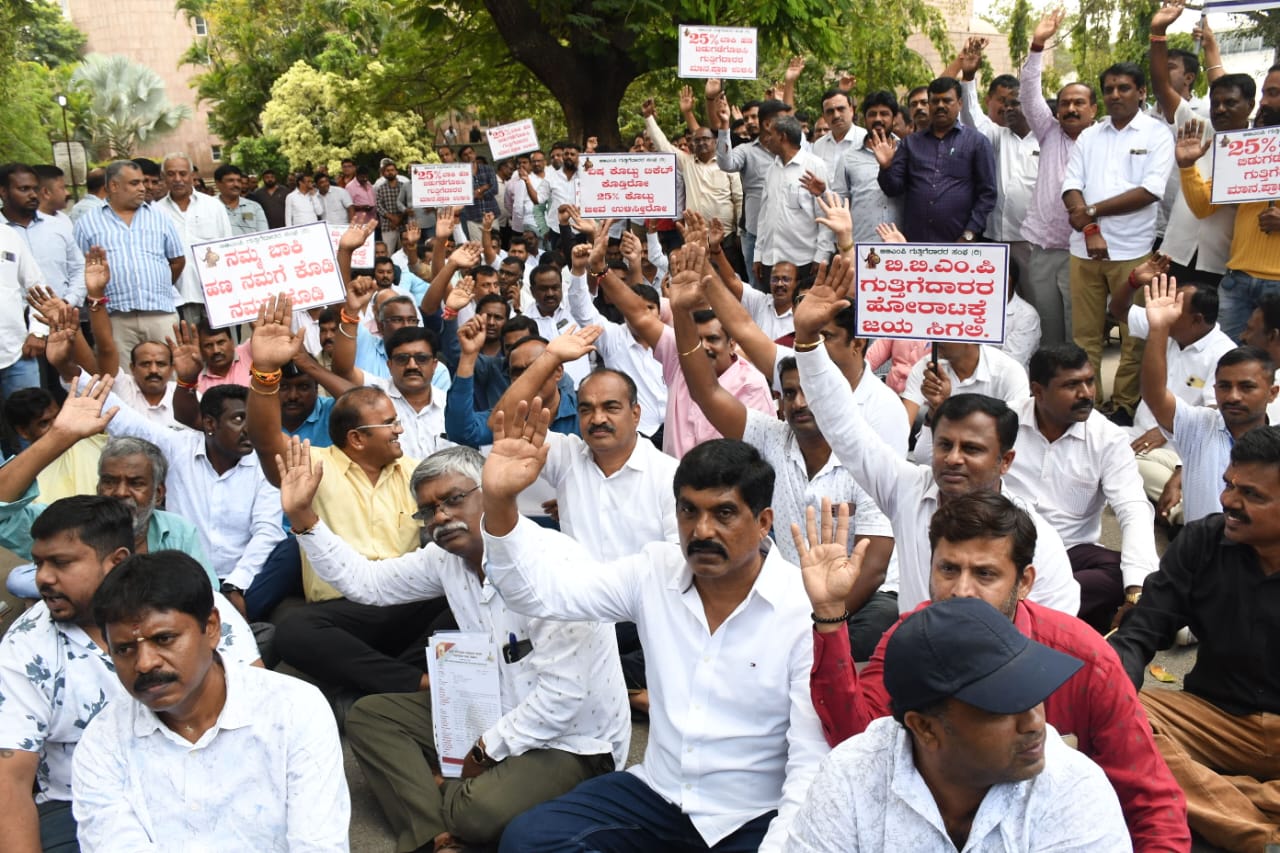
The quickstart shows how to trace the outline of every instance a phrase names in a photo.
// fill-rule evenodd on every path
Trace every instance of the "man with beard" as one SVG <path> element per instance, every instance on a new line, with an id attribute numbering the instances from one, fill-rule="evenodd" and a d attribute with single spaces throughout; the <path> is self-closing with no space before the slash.
<path id="1" fill-rule="evenodd" d="M 48 166 L 28 167 L 22 164 L 8 164 L 0 167 L 0 200 L 3 204 L 0 223 L 6 225 L 25 242 L 40 269 L 45 285 L 69 304 L 77 306 L 83 304 L 85 259 L 75 239 L 73 222 L 63 211 L 66 196 L 65 183 L 61 170 Z M 37 343 L 28 339 L 28 345 Z"/>
<path id="2" fill-rule="evenodd" d="M 858 144 L 849 149 L 837 169 L 837 174 L 843 173 L 843 179 L 850 210 L 859 212 L 852 220 L 852 243 L 880 241 L 875 227 L 881 223 L 902 224 L 902 200 L 885 194 L 878 183 L 879 165 L 872 147 L 873 142 L 880 138 L 888 139 L 899 112 L 899 104 L 893 93 L 885 89 L 866 94 L 860 106 L 864 131 Z M 847 251 L 849 245 L 839 245 L 840 250 Z"/>
<path id="3" fill-rule="evenodd" d="M 176 514 L 156 509 L 164 499 L 168 462 L 158 447 L 140 438 L 118 437 L 108 440 L 99 455 L 96 494 L 121 500 L 131 511 L 134 534 L 131 551 L 138 553 L 166 549 L 184 550 L 203 564 L 212 583 L 218 577 L 210 568 L 196 526 Z M 101 434 L 108 419 L 98 416 L 111 383 L 105 379 L 99 384 L 74 387 L 48 430 L 0 468 L 0 544 L 22 557 L 31 556 L 31 524 L 47 506 L 39 498 L 38 477 L 82 439 Z M 23 597 L 36 597 L 35 571 L 16 569 L 9 576 L 10 588 Z"/>
<path id="4" fill-rule="evenodd" d="M 1006 477 L 1015 491 L 1036 497 L 1036 509 L 1062 537 L 1081 593 L 1080 618 L 1103 634 L 1123 616 L 1117 609 L 1132 607 L 1141 595 L 1142 581 L 1158 567 L 1153 531 L 1154 515 L 1126 433 L 1095 410 L 1096 380 L 1086 352 L 1073 343 L 1039 349 L 1030 360 L 1030 398 L 1011 407 L 1020 419 L 1014 458 Z M 1120 524 L 1122 547 L 1118 553 L 1100 545 L 1103 506 L 1110 505 Z"/>
<path id="5" fill-rule="evenodd" d="M 286 199 L 289 194 L 289 189 L 278 184 L 276 173 L 271 169 L 266 169 L 261 174 L 262 186 L 250 194 L 250 198 L 258 202 L 265 212 L 269 228 L 273 229 L 284 227 L 286 211 Z"/>
<path id="6" fill-rule="evenodd" d="M 1274 250 L 1272 235 L 1280 231 L 1280 209 L 1266 200 L 1231 205 L 1235 210 L 1234 228 L 1224 276 L 1219 288 L 1221 326 L 1227 335 L 1238 341 L 1250 314 L 1263 294 L 1280 292 L 1280 262 Z M 1175 154 L 1187 204 L 1196 216 L 1203 219 L 1216 209 L 1211 203 L 1212 179 L 1206 180 L 1195 165 L 1212 143 L 1213 137 L 1203 141 L 1203 127 L 1198 123 L 1188 123 L 1179 132 Z M 1271 67 L 1262 85 L 1262 93 L 1254 123 L 1254 127 L 1268 127 L 1280 124 L 1280 64 Z M 1233 91 L 1227 76 L 1214 83 L 1229 82 L 1217 87 L 1220 108 L 1226 110 L 1229 102 L 1234 103 L 1233 109 L 1243 109 Z M 1236 95 L 1242 97 L 1244 91 L 1234 90 Z"/>
<path id="7" fill-rule="evenodd" d="M 1058 91 L 1056 115 L 1039 95 L 1042 91 L 1043 52 L 1048 40 L 1055 35 L 1065 13 L 1060 9 L 1046 14 L 1036 27 L 1028 55 L 1019 76 L 1020 90 L 1035 94 L 1022 103 L 1023 112 L 1040 146 L 1040 162 L 1022 230 L 1023 235 L 1031 244 L 1027 274 L 1022 277 L 1024 297 L 1035 307 L 1041 319 L 1041 340 L 1047 346 L 1071 339 L 1071 308 L 1069 239 L 1072 232 L 1067 213 L 1061 201 L 1062 185 L 1072 151 L 1080 134 L 1093 123 L 1097 110 L 1096 94 L 1089 84 L 1079 82 L 1067 84 Z"/>
<path id="8" fill-rule="evenodd" d="M 241 850 L 303 849 L 324 853 L 348 851 L 350 806 L 338 734 L 317 688 L 295 678 L 225 660 L 218 647 L 229 618 L 189 557 L 173 551 L 128 557 L 106 575 L 91 601 L 93 620 L 122 687 L 132 697 L 111 703 L 97 715 L 77 747 L 72 761 L 73 811 L 82 852 L 195 846 L 217 837 L 219 845 Z"/>
<path id="9" fill-rule="evenodd" d="M 910 123 L 906 130 L 910 132 L 919 132 L 927 129 L 930 124 L 929 97 L 928 86 L 917 86 L 908 92 L 907 101 L 907 110 L 904 117 L 908 119 Z"/>
<path id="10" fill-rule="evenodd" d="M 230 164 L 223 164 L 214 171 L 214 178 L 218 193 L 218 199 L 225 207 L 233 235 L 239 236 L 267 230 L 269 226 L 264 210 L 258 202 L 243 194 L 244 174 L 239 168 Z"/>
<path id="11" fill-rule="evenodd" d="M 459 780 L 444 780 L 432 726 L 431 693 L 383 694 L 363 698 L 351 709 L 345 729 L 355 754 L 396 835 L 397 850 L 463 850 L 467 844 L 495 844 L 509 820 L 529 808 L 571 790 L 577 783 L 623 766 L 630 730 L 611 628 L 596 622 L 557 622 L 518 615 L 489 584 L 481 526 L 482 496 L 479 492 L 483 458 L 473 448 L 451 447 L 422 460 L 414 471 L 409 485 L 428 544 L 410 554 L 380 561 L 366 559 L 333 533 L 311 506 L 322 473 L 305 444 L 293 438 L 281 463 L 283 506 L 295 528 L 309 531 L 299 539 L 318 574 L 354 601 L 380 605 L 401 604 L 446 596 L 462 631 L 486 634 L 505 657 L 499 669 L 501 717 L 481 735 L 466 757 Z"/>
<path id="12" fill-rule="evenodd" d="M 927 130 L 911 134 L 899 143 L 891 136 L 877 134 L 873 147 L 880 169 L 878 180 L 883 191 L 890 196 L 904 196 L 903 230 L 909 242 L 973 242 L 983 232 L 996 200 L 995 162 L 991 143 L 975 129 L 959 123 L 962 95 L 961 82 L 949 77 L 939 77 L 928 85 L 930 124 Z"/>
<path id="13" fill-rule="evenodd" d="M 1185 522 L 1195 521 L 1219 511 L 1218 490 L 1233 444 L 1249 431 L 1267 424 L 1266 407 L 1276 398 L 1275 365 L 1266 351 L 1246 345 L 1229 351 L 1218 360 L 1214 377 L 1215 407 L 1189 405 L 1169 390 L 1166 347 L 1170 332 L 1183 313 L 1187 294 L 1177 290 L 1176 280 L 1158 275 L 1146 289 L 1146 315 L 1150 329 L 1141 373 L 1142 400 L 1147 404 L 1160 427 L 1169 435 L 1181 454 L 1183 467 L 1182 486 Z"/>
<path id="14" fill-rule="evenodd" d="M 1072 617 L 1026 600 L 1037 578 L 1031 558 L 1036 548 L 1036 527 L 1027 514 L 1003 495 L 986 492 L 961 496 L 940 506 L 929 522 L 930 565 L 929 600 L 914 611 L 918 613 L 950 599 L 980 598 L 1001 613 L 1025 636 L 1085 662 L 1085 666 L 1045 700 L 1044 719 L 1062 735 L 1074 738 L 1080 751 L 1100 765 L 1117 794 L 1138 853 L 1189 849 L 1185 799 L 1156 748 L 1134 689 L 1125 682 L 1121 661 L 1100 636 Z M 875 720 L 892 714 L 885 665 L 887 644 L 903 623 L 895 624 L 878 643 L 869 663 L 859 670 L 852 666 L 842 625 L 829 620 L 843 611 L 845 599 L 866 565 L 801 558 L 803 582 L 814 608 L 814 669 L 811 678 L 812 698 L 832 747 L 865 730 Z M 808 525 L 811 548 L 816 526 L 811 519 Z"/>
<path id="15" fill-rule="evenodd" d="M 536 227 L 535 208 L 545 205 L 549 202 L 550 190 L 546 173 L 546 157 L 540 150 L 527 155 L 522 155 L 517 159 L 518 169 L 514 180 L 508 181 L 506 188 L 507 204 L 510 215 L 510 227 L 515 234 L 522 235 L 524 231 Z"/>
<path id="16" fill-rule="evenodd" d="M 213 329 L 202 319 L 197 328 L 196 342 L 192 342 L 191 325 L 184 322 L 175 327 L 174 359 L 180 390 L 189 394 L 202 394 L 219 385 L 232 384 L 247 387 L 250 379 L 249 342 L 245 341 L 237 346 L 232 337 L 230 328 Z"/>
<path id="17" fill-rule="evenodd" d="M 1187 524 L 1165 553 L 1159 571 L 1147 577 L 1141 600 L 1111 639 L 1134 686 L 1142 686 L 1146 669 L 1157 649 L 1168 648 L 1181 626 L 1189 626 L 1199 640 L 1195 665 L 1184 679 L 1184 690 L 1142 689 L 1138 695 L 1154 728 L 1155 740 L 1176 780 L 1187 794 L 1189 827 L 1218 849 L 1259 851 L 1280 842 L 1280 819 L 1276 807 L 1280 786 L 1275 753 L 1264 745 L 1275 741 L 1280 724 L 1280 663 L 1271 651 L 1280 632 L 1280 600 L 1277 596 L 1280 544 L 1280 428 L 1265 427 L 1237 436 L 1221 483 L 1221 512 Z"/>
<path id="18" fill-rule="evenodd" d="M 556 144 L 552 149 L 554 166 L 554 156 L 556 148 L 560 148 L 562 153 L 561 163 L 546 175 L 548 191 L 546 223 L 549 229 L 546 238 L 550 250 L 560 250 L 565 256 L 577 240 L 577 235 L 570 226 L 562 226 L 559 220 L 558 213 L 561 207 L 567 205 L 576 205 L 578 200 L 578 186 L 579 150 L 576 143 L 565 141 Z"/>
<path id="19" fill-rule="evenodd" d="M 86 727 L 110 703 L 130 701 L 115 673 L 102 632 L 94 622 L 89 603 L 105 576 L 130 554 L 134 540 L 129 510 L 120 501 L 104 496 L 78 496 L 58 501 L 27 522 L 24 529 L 36 564 L 40 601 L 19 617 L 0 642 L 0 758 L 0 806 L 5 816 L 5 850 L 76 852 L 76 826 L 72 816 L 72 757 Z M 214 592 L 214 603 L 225 615 L 218 650 L 230 667 L 259 662 L 256 645 L 248 628 L 226 599 Z M 87 420 L 97 419 L 103 399 L 83 398 Z"/>

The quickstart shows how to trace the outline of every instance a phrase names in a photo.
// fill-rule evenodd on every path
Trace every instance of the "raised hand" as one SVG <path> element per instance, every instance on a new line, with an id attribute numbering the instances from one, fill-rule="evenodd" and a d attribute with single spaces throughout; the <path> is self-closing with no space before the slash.
<path id="1" fill-rule="evenodd" d="M 475 283 L 473 277 L 468 275 L 463 277 L 449 292 L 445 300 L 445 308 L 456 312 L 467 306 L 473 300 Z"/>
<path id="2" fill-rule="evenodd" d="M 707 247 L 709 253 L 720 247 L 725 237 L 725 229 L 722 221 L 717 217 L 712 217 L 708 219 L 707 228 Z"/>
<path id="3" fill-rule="evenodd" d="M 290 298 L 284 293 L 270 297 L 260 306 L 258 320 L 251 337 L 251 349 L 253 368 L 263 372 L 273 372 L 289 362 L 301 352 L 304 341 L 304 334 L 292 331 L 292 306 Z"/>
<path id="4" fill-rule="evenodd" d="M 377 289 L 376 281 L 372 277 L 366 276 L 355 277 L 347 286 L 346 303 L 346 313 L 353 318 L 359 317 L 372 298 Z"/>
<path id="5" fill-rule="evenodd" d="M 1184 294 L 1177 291 L 1176 278 L 1162 274 L 1154 277 L 1151 283 L 1145 286 L 1146 305 L 1145 310 L 1151 331 L 1167 331 L 1175 323 L 1182 313 Z"/>
<path id="6" fill-rule="evenodd" d="M 699 244 L 705 246 L 707 241 L 706 220 L 701 214 L 687 207 L 682 220 L 676 220 L 676 224 L 683 237 L 686 245 Z"/>
<path id="7" fill-rule="evenodd" d="M 410 218 L 404 229 L 404 242 L 406 254 L 412 253 L 416 254 L 417 245 L 421 236 L 421 229 L 415 218 Z"/>
<path id="8" fill-rule="evenodd" d="M 480 264 L 482 253 L 481 245 L 477 243 L 469 242 L 458 245 L 450 255 L 448 261 L 456 267 L 463 269 L 470 269 Z"/>
<path id="9" fill-rule="evenodd" d="M 570 224 L 575 230 L 587 235 L 594 240 L 599 232 L 603 231 L 607 235 L 609 228 L 612 224 L 612 220 L 606 220 L 603 225 L 595 221 L 583 218 L 580 209 L 575 205 L 567 205 Z"/>
<path id="10" fill-rule="evenodd" d="M 284 454 L 275 454 L 275 460 L 279 477 L 282 510 L 293 520 L 298 515 L 312 511 L 312 504 L 323 475 L 323 463 L 319 460 L 312 462 L 310 454 L 310 440 L 303 441 L 296 436 L 288 436 Z"/>
<path id="11" fill-rule="evenodd" d="M 1150 25 L 1150 32 L 1155 35 L 1162 35 L 1172 23 L 1178 19 L 1182 13 L 1184 6 L 1184 0 L 1165 0 L 1164 4 L 1153 14 Z"/>
<path id="12" fill-rule="evenodd" d="M 1065 15 L 1065 11 L 1061 6 L 1045 13 L 1036 27 L 1033 34 L 1032 43 L 1044 46 L 1056 33 Z"/>
<path id="13" fill-rule="evenodd" d="M 787 68 L 784 72 L 784 83 L 793 84 L 798 80 L 806 65 L 806 59 L 802 56 L 793 56 L 789 62 Z"/>
<path id="14" fill-rule="evenodd" d="M 101 299 L 104 295 L 110 279 L 110 269 L 104 248 L 94 245 L 85 256 L 85 283 L 88 298 Z"/>
<path id="15" fill-rule="evenodd" d="M 824 179 L 820 178 L 807 169 L 804 174 L 799 180 L 800 185 L 816 197 L 821 197 L 826 191 L 827 185 Z"/>
<path id="16" fill-rule="evenodd" d="M 798 340 L 802 337 L 810 339 L 820 334 L 822 328 L 832 321 L 838 313 L 853 302 L 846 295 L 852 287 L 854 274 L 854 265 L 837 254 L 828 265 L 820 265 L 814 285 L 794 309 L 794 322 Z"/>
<path id="17" fill-rule="evenodd" d="M 1208 22 L 1207 18 L 1201 17 L 1198 22 L 1193 28 L 1192 33 L 1193 39 L 1198 40 L 1205 49 L 1216 46 L 1216 37 Z"/>
<path id="18" fill-rule="evenodd" d="M 686 85 L 681 88 L 679 95 L 679 103 L 682 114 L 687 113 L 692 111 L 694 107 L 694 96 L 692 86 Z"/>
<path id="19" fill-rule="evenodd" d="M 639 237 L 629 230 L 623 230 L 620 246 L 620 251 L 629 269 L 639 269 L 643 256 L 643 247 Z"/>
<path id="20" fill-rule="evenodd" d="M 596 350 L 594 343 L 603 332 L 603 327 L 592 324 L 579 329 L 571 325 L 566 332 L 553 339 L 548 343 L 546 351 L 554 356 L 563 364 L 579 359 Z"/>
<path id="21" fill-rule="evenodd" d="M 372 221 L 352 223 L 339 239 L 338 251 L 346 251 L 353 252 L 362 246 L 375 229 L 376 223 Z"/>
<path id="22" fill-rule="evenodd" d="M 1187 168 L 1195 164 L 1209 149 L 1213 140 L 1212 135 L 1207 139 L 1203 138 L 1205 126 L 1203 121 L 1193 119 L 1187 122 L 1178 130 L 1175 148 L 1175 160 L 1179 168 Z"/>
<path id="23" fill-rule="evenodd" d="M 717 130 L 728 130 L 731 126 L 731 114 L 737 108 L 732 108 L 728 101 L 727 97 L 721 96 L 712 103 L 712 110 L 717 120 Z"/>
<path id="24" fill-rule="evenodd" d="M 573 246 L 570 253 L 570 269 L 572 275 L 579 276 L 585 275 L 589 268 L 589 261 L 593 252 L 592 245 L 584 243 L 578 243 Z"/>
<path id="25" fill-rule="evenodd" d="M 857 84 L 857 79 L 856 75 L 846 71 L 841 72 L 837 82 L 836 87 L 847 92 L 853 92 Z"/>
<path id="26" fill-rule="evenodd" d="M 48 335 L 44 342 L 44 354 L 47 361 L 63 376 L 74 375 L 77 371 L 72 356 L 74 343 L 79 330 L 78 310 L 62 302 L 62 308 L 44 316 L 44 320 L 49 329 Z"/>
<path id="27" fill-rule="evenodd" d="M 1145 261 L 1133 270 L 1132 274 L 1135 284 L 1142 286 L 1148 285 L 1156 275 L 1167 272 L 1171 263 L 1170 256 L 1154 251 Z"/>
<path id="28" fill-rule="evenodd" d="M 852 221 L 849 206 L 849 201 L 829 191 L 816 199 L 822 215 L 815 218 L 817 224 L 825 226 L 831 230 L 835 236 L 838 245 L 845 245 L 852 241 Z"/>
<path id="29" fill-rule="evenodd" d="M 718 99 L 723 95 L 724 89 L 722 80 L 718 78 L 709 78 L 705 81 L 704 88 L 704 95 L 706 100 L 710 101 Z"/>
<path id="30" fill-rule="evenodd" d="M 457 333 L 461 354 L 464 358 L 477 356 L 482 349 L 486 338 L 484 324 L 479 316 L 473 318 L 458 328 Z"/>
<path id="31" fill-rule="evenodd" d="M 178 379 L 186 383 L 195 383 L 203 366 L 196 329 L 186 321 L 181 321 L 173 326 L 174 338 L 165 337 L 172 354 L 173 365 Z"/>
<path id="32" fill-rule="evenodd" d="M 908 242 L 895 223 L 881 223 L 876 226 L 876 232 L 883 242 L 888 243 L 904 243 Z"/>
<path id="33" fill-rule="evenodd" d="M 898 140 L 894 135 L 880 128 L 873 128 L 870 135 L 870 142 L 869 146 L 877 162 L 881 169 L 888 169 L 892 164 L 898 145 Z"/>
<path id="34" fill-rule="evenodd" d="M 835 618 L 847 612 L 845 602 L 859 576 L 867 545 L 860 542 L 851 556 L 848 550 L 849 508 L 847 503 L 840 503 L 833 525 L 831 500 L 825 497 L 821 501 L 820 526 L 813 506 L 806 507 L 806 530 L 802 531 L 798 524 L 791 524 L 791 533 L 799 555 L 802 580 L 816 615 L 823 618 Z"/>
<path id="35" fill-rule="evenodd" d="M 452 233 L 457 223 L 458 215 L 452 206 L 437 208 L 436 234 L 446 239 Z"/>
<path id="36" fill-rule="evenodd" d="M 656 101 L 652 96 L 643 101 L 641 108 L 642 116 L 646 118 L 655 116 L 656 112 Z"/>
<path id="37" fill-rule="evenodd" d="M 985 38 L 975 36 L 969 38 L 959 57 L 961 71 L 966 80 L 972 79 L 981 66 L 982 56 L 987 42 Z"/>
<path id="38" fill-rule="evenodd" d="M 487 230 L 491 230 L 496 220 L 496 215 L 490 211 L 483 214 L 482 219 L 482 229 Z"/>
<path id="39" fill-rule="evenodd" d="M 118 411 L 118 406 L 103 410 L 113 383 L 114 377 L 93 375 L 81 386 L 79 377 L 70 383 L 69 393 L 52 425 L 52 429 L 78 440 L 102 433 Z"/>
<path id="40" fill-rule="evenodd" d="M 531 404 L 523 400 L 518 403 L 515 416 L 507 422 L 506 412 L 499 410 L 494 413 L 493 426 L 495 442 L 483 468 L 482 488 L 487 504 L 491 499 L 512 500 L 535 481 L 545 464 L 550 448 L 544 443 L 551 417 L 550 410 L 543 408 L 541 397 L 534 397 Z"/>
<path id="41" fill-rule="evenodd" d="M 36 285 L 27 289 L 26 300 L 38 320 L 50 326 L 50 318 L 60 317 L 64 308 L 68 307 L 66 302 L 55 294 L 51 288 L 41 285 Z"/>
<path id="42" fill-rule="evenodd" d="M 678 272 L 672 272 L 668 287 L 668 297 L 673 311 L 691 312 L 707 306 L 706 287 L 710 285 L 711 277 L 703 275 L 700 269 L 683 268 Z"/>

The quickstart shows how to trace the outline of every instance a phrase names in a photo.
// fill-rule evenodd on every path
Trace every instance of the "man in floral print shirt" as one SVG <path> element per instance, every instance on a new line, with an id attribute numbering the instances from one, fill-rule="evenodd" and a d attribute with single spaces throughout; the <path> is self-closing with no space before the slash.
<path id="1" fill-rule="evenodd" d="M 132 514 L 122 502 L 108 497 L 76 496 L 55 502 L 32 524 L 32 555 L 37 567 L 36 580 L 42 599 L 15 622 L 0 642 L 0 814 L 5 814 L 4 847 L 7 851 L 76 851 L 76 831 L 71 809 L 71 755 L 86 725 L 110 702 L 126 699 L 88 605 L 103 576 L 132 552 Z M 251 632 L 231 604 L 215 592 L 216 605 L 223 618 L 223 635 L 219 648 L 225 659 L 239 664 L 260 663 Z"/>

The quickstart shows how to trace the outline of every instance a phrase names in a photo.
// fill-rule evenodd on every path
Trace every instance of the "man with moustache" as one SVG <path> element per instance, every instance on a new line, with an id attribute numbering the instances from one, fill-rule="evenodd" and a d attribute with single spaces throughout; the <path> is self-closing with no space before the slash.
<path id="1" fill-rule="evenodd" d="M 1274 250 L 1272 235 L 1280 231 L 1280 210 L 1266 200 L 1235 204 L 1235 222 L 1225 274 L 1219 285 L 1220 320 L 1223 331 L 1229 336 L 1238 340 L 1252 311 L 1256 308 L 1263 294 L 1280 292 L 1280 259 Z M 1213 179 L 1205 180 L 1196 164 L 1207 151 L 1214 137 L 1203 139 L 1203 127 L 1196 121 L 1183 126 L 1179 132 L 1175 154 L 1186 204 L 1198 218 L 1203 219 L 1211 215 L 1216 208 L 1210 203 Z M 1268 127 L 1280 124 L 1280 64 L 1271 67 L 1263 82 L 1254 127 Z M 1232 91 L 1228 82 L 1218 89 L 1221 108 L 1225 109 Z"/>
<path id="2" fill-rule="evenodd" d="M 909 91 L 907 98 L 907 109 L 906 116 L 911 123 L 906 129 L 910 132 L 919 132 L 928 128 L 930 124 L 929 97 L 928 86 L 917 86 Z"/>
<path id="3" fill-rule="evenodd" d="M 1138 853 L 1190 849 L 1185 799 L 1157 750 L 1133 688 L 1125 680 L 1121 662 L 1100 635 L 1070 615 L 1059 613 L 1026 600 L 1037 578 L 1031 560 L 1036 547 L 1036 528 L 1028 515 L 1005 496 L 989 492 L 965 495 L 940 506 L 929 522 L 930 563 L 929 600 L 914 612 L 921 613 L 951 599 L 980 599 L 999 611 L 1022 635 L 1084 662 L 1084 666 L 1044 701 L 1044 719 L 1063 736 L 1074 738 L 1078 749 L 1101 767 L 1116 792 Z M 806 525 L 810 547 L 819 554 L 801 558 L 803 580 L 817 619 L 814 633 L 815 665 L 811 679 L 812 698 L 829 741 L 834 747 L 892 712 L 886 664 L 887 644 L 904 623 L 900 622 L 879 640 L 869 663 L 859 670 L 852 665 L 842 625 L 829 620 L 841 613 L 846 596 L 865 569 L 865 561 L 820 560 L 822 545 L 834 540 L 825 526 L 820 541 L 812 519 Z M 797 545 L 804 548 L 805 538 L 797 537 Z"/>
<path id="4" fill-rule="evenodd" d="M 145 202 L 150 204 L 161 201 L 168 192 L 164 171 L 159 163 L 144 157 L 138 157 L 131 161 L 141 170 L 145 186 Z"/>
<path id="5" fill-rule="evenodd" d="M 175 153 L 167 156 L 163 162 L 169 194 L 156 203 L 157 207 L 169 216 L 182 239 L 187 259 L 181 278 L 176 282 L 178 311 L 181 317 L 189 322 L 198 322 L 205 317 L 204 295 L 200 280 L 198 263 L 192 252 L 192 244 L 233 237 L 231 221 L 223 205 L 210 196 L 194 191 L 192 164 L 185 154 Z"/>
<path id="6" fill-rule="evenodd" d="M 549 229 L 546 238 L 549 250 L 560 250 L 562 254 L 567 255 L 578 236 L 571 225 L 561 225 L 558 214 L 562 206 L 578 204 L 578 189 L 579 149 L 576 143 L 564 141 L 552 146 L 553 170 L 545 176 L 548 190 L 546 223 Z M 556 148 L 561 149 L 561 162 L 558 166 L 553 162 Z"/>
<path id="7" fill-rule="evenodd" d="M 485 634 L 504 655 L 499 671 L 502 717 L 482 734 L 466 757 L 459 780 L 445 781 L 433 733 L 431 692 L 367 696 L 354 704 L 345 729 L 355 754 L 396 835 L 397 850 L 462 850 L 466 844 L 494 844 L 511 818 L 533 806 L 571 790 L 577 783 L 623 766 L 631 728 L 611 628 L 596 622 L 557 622 L 517 615 L 489 583 L 481 527 L 482 496 L 479 492 L 483 457 L 470 447 L 445 448 L 420 462 L 409 483 L 428 545 L 398 558 L 372 562 L 360 555 L 327 527 L 311 506 L 323 470 L 312 463 L 308 447 L 294 438 L 282 462 L 282 503 L 294 527 L 310 531 L 299 539 L 317 573 L 354 601 L 386 606 L 446 596 L 461 630 Z"/>
<path id="8" fill-rule="evenodd" d="M 271 169 L 266 169 L 261 174 L 262 186 L 250 194 L 250 198 L 256 201 L 263 209 L 270 229 L 280 228 L 285 226 L 286 206 L 286 199 L 290 192 L 287 188 L 278 184 L 276 173 Z"/>
<path id="9" fill-rule="evenodd" d="M 878 182 L 880 168 L 872 146 L 877 139 L 888 139 L 899 113 L 899 104 L 893 93 L 885 89 L 868 93 L 860 104 L 863 132 L 858 143 L 847 151 L 837 169 L 836 174 L 842 174 L 850 211 L 857 211 L 858 215 L 852 217 L 852 243 L 880 241 L 876 228 L 882 222 L 902 226 L 903 200 L 885 194 Z M 836 247 L 847 251 L 847 246 Z"/>
<path id="10" fill-rule="evenodd" d="M 1195 665 L 1185 678 L 1183 690 L 1143 689 L 1138 693 L 1155 733 L 1155 740 L 1175 778 L 1187 794 L 1189 827 L 1218 849 L 1260 851 L 1280 842 L 1280 818 L 1275 807 L 1280 788 L 1275 753 L 1267 747 L 1280 732 L 1280 666 L 1271 650 L 1280 631 L 1280 588 L 1278 584 L 1280 544 L 1280 428 L 1264 426 L 1236 438 L 1221 485 L 1221 512 L 1187 524 L 1165 553 L 1159 571 L 1148 577 L 1141 600 L 1111 639 L 1134 686 L 1142 687 L 1146 668 L 1157 650 L 1169 647 L 1180 628 L 1188 625 L 1199 640 Z"/>
<path id="11" fill-rule="evenodd" d="M 230 164 L 223 164 L 214 171 L 214 179 L 218 192 L 218 199 L 225 207 L 233 235 L 240 236 L 267 230 L 268 226 L 266 215 L 261 205 L 253 199 L 243 194 L 244 174 L 239 168 Z"/>
<path id="12" fill-rule="evenodd" d="M 822 113 L 830 131 L 812 144 L 812 153 L 823 160 L 831 183 L 823 189 L 829 189 L 844 199 L 849 197 L 849 188 L 845 182 L 845 161 L 848 154 L 863 145 L 868 131 L 865 127 L 859 127 L 854 124 L 854 106 L 849 90 L 834 88 L 824 93 L 822 101 Z"/>
<path id="13" fill-rule="evenodd" d="M 1031 397 L 1011 407 L 1020 419 L 1014 460 L 1006 476 L 1015 491 L 1036 497 L 1036 509 L 1061 536 L 1081 591 L 1080 618 L 1103 634 L 1123 615 L 1117 612 L 1123 603 L 1128 610 L 1140 598 L 1143 580 L 1159 567 L 1154 540 L 1154 512 L 1148 500 L 1127 433 L 1095 410 L 1096 378 L 1086 352 L 1072 342 L 1039 349 L 1031 358 L 1029 368 Z M 1123 547 L 1117 552 L 1099 545 L 1103 506 L 1110 505 L 1119 522 Z"/>
<path id="14" fill-rule="evenodd" d="M 1057 95 L 1057 116 L 1039 95 L 1042 91 L 1043 52 L 1046 44 L 1055 35 L 1065 13 L 1059 9 L 1046 13 L 1034 30 L 1030 51 L 1019 76 L 1020 90 L 1033 94 L 1022 103 L 1024 115 L 1039 144 L 1040 162 L 1022 230 L 1030 245 L 1027 274 L 1022 277 L 1024 298 L 1034 306 L 1041 319 L 1041 340 L 1046 346 L 1071 340 L 1071 298 L 1069 269 L 1071 225 L 1061 199 L 1062 185 L 1067 167 L 1078 136 L 1092 124 L 1097 112 L 1096 94 L 1089 84 L 1078 82 L 1061 87 Z"/>
<path id="15" fill-rule="evenodd" d="M 339 739 L 318 689 L 296 678 L 226 661 L 217 649 L 227 618 L 192 560 L 178 552 L 128 557 L 108 574 L 91 599 L 93 620 L 128 699 L 111 703 L 88 727 L 73 756 L 73 808 L 82 852 L 204 845 L 213 837 L 229 849 L 347 851 L 350 807 Z"/>
<path id="16" fill-rule="evenodd" d="M 0 792 L 0 806 L 5 816 L 5 850 L 76 853 L 76 827 L 72 814 L 72 758 L 88 723 L 106 707 L 130 699 L 113 671 L 104 636 L 93 620 L 89 603 L 105 576 L 133 551 L 133 520 L 123 501 L 103 495 L 65 498 L 45 508 L 24 527 L 36 565 L 40 601 L 19 617 L 0 642 Z M 258 652 L 248 627 L 225 598 L 214 593 L 215 604 L 227 616 L 218 649 L 227 663 L 236 667 L 257 662 Z M 93 398 L 92 417 L 97 418 L 103 400 Z"/>

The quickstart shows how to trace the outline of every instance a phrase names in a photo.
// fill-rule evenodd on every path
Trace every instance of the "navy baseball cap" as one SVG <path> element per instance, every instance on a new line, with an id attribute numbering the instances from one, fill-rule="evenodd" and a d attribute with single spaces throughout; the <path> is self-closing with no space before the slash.
<path id="1" fill-rule="evenodd" d="M 1019 714 L 1041 703 L 1083 666 L 1083 662 L 1032 640 L 1017 629 L 1006 615 L 979 598 L 955 598 L 933 603 L 904 620 L 886 644 L 883 678 L 895 715 L 925 708 L 951 697 L 993 714 Z"/>

